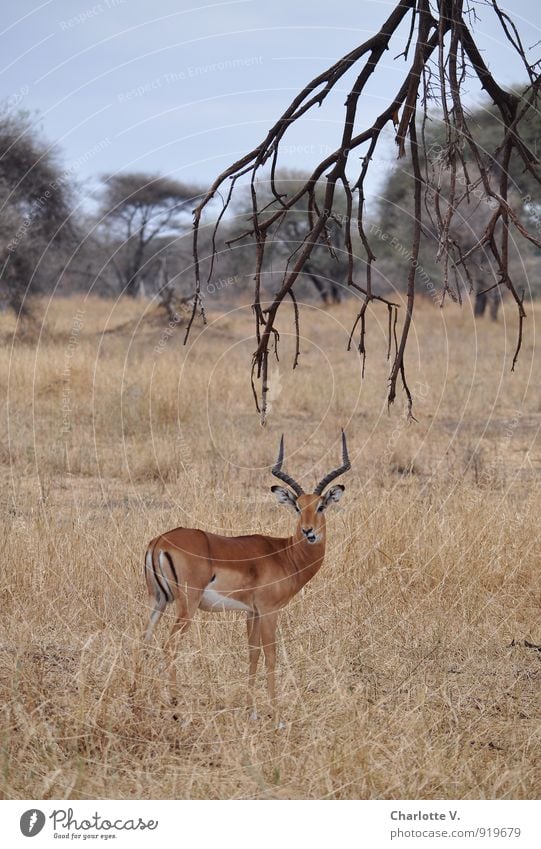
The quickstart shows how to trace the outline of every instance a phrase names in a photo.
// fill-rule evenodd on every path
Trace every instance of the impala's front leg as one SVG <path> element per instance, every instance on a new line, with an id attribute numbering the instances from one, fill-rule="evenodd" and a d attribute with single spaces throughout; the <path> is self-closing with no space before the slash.
<path id="1" fill-rule="evenodd" d="M 249 656 L 248 693 L 247 706 L 252 719 L 257 719 L 257 714 L 255 709 L 254 692 L 257 668 L 261 649 L 261 625 L 259 616 L 257 613 L 248 614 L 247 625 Z"/>
<path id="2" fill-rule="evenodd" d="M 273 716 L 274 716 L 276 707 L 276 689 L 275 678 L 276 656 L 276 633 L 278 617 L 278 613 L 266 613 L 261 616 L 261 640 L 265 659 L 268 695 Z"/>

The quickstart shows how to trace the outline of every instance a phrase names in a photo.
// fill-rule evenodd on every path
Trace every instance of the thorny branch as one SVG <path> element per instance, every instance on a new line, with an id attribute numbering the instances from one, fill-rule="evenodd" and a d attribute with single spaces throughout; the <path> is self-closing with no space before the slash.
<path id="1" fill-rule="evenodd" d="M 492 75 L 474 38 L 477 0 L 400 0 L 378 32 L 312 80 L 294 99 L 260 144 L 218 175 L 195 210 L 193 245 L 195 280 L 193 307 L 186 338 L 202 302 L 198 240 L 203 212 L 224 184 L 228 184 L 222 209 L 213 230 L 210 279 L 216 254 L 216 236 L 239 178 L 249 174 L 252 207 L 249 226 L 234 242 L 251 239 L 255 245 L 253 312 L 255 321 L 256 348 L 252 366 L 252 387 L 263 424 L 267 415 L 268 361 L 272 347 L 277 356 L 279 336 L 276 326 L 277 314 L 287 294 L 293 299 L 296 346 L 293 367 L 299 360 L 299 311 L 293 288 L 317 245 L 333 250 L 327 225 L 337 218 L 337 186 L 346 200 L 346 215 L 341 217 L 347 261 L 347 286 L 362 295 L 362 303 L 352 326 L 349 347 L 358 329 L 358 347 L 364 373 L 366 354 L 366 326 L 369 304 L 383 302 L 389 310 L 388 352 L 394 351 L 388 386 L 388 403 L 395 401 L 398 378 L 406 395 L 410 417 L 413 400 L 406 378 L 405 355 L 414 307 L 420 238 L 425 229 L 422 216 L 428 217 L 438 239 L 437 258 L 443 261 L 442 292 L 450 291 L 449 268 L 457 282 L 459 268 L 471 282 L 468 262 L 480 248 L 494 258 L 499 274 L 498 284 L 507 287 L 516 302 L 519 319 L 518 341 L 513 366 L 519 353 L 525 314 L 522 299 L 508 273 L 509 235 L 511 229 L 541 248 L 541 239 L 529 231 L 509 202 L 509 161 L 515 151 L 528 171 L 540 179 L 537 158 L 520 136 L 520 123 L 536 105 L 540 83 L 539 62 L 529 62 L 517 27 L 495 0 L 481 6 L 495 14 L 507 44 L 521 58 L 529 84 L 523 97 L 503 89 Z M 415 187 L 414 192 L 415 219 L 413 223 L 405 316 L 397 334 L 398 305 L 373 290 L 372 267 L 376 259 L 365 230 L 365 181 L 382 132 L 393 123 L 399 158 L 405 155 L 409 139 Z M 360 69 L 346 99 L 342 136 L 336 150 L 319 163 L 305 182 L 289 196 L 277 191 L 276 172 L 281 143 L 289 128 L 315 106 L 320 107 L 345 74 L 356 66 Z M 358 107 L 369 80 L 377 69 L 393 38 L 406 44 L 396 58 L 413 56 L 398 90 L 371 126 L 355 131 L 363 111 Z M 278 290 L 271 296 L 262 292 L 262 270 L 275 229 L 299 202 L 305 203 L 308 232 L 290 256 Z M 474 77 L 493 101 L 501 118 L 502 138 L 494 152 L 479 149 L 470 130 L 462 100 L 463 86 Z M 475 186 L 490 200 L 494 214 L 473 247 L 464 248 L 453 233 L 453 222 L 461 193 L 468 201 Z M 428 160 L 424 131 L 429 103 L 438 100 L 446 138 L 440 155 L 451 182 L 445 199 L 439 184 L 431 184 L 429 167 L 421 168 Z M 355 279 L 352 233 L 356 230 L 364 251 L 365 285 Z M 257 178 L 269 162 L 272 202 L 259 203 Z M 324 203 L 316 201 L 316 185 L 325 177 Z M 356 174 L 352 154 L 361 151 L 361 166 Z M 425 200 L 430 192 L 434 196 L 433 216 Z M 457 172 L 465 178 L 459 191 Z"/>

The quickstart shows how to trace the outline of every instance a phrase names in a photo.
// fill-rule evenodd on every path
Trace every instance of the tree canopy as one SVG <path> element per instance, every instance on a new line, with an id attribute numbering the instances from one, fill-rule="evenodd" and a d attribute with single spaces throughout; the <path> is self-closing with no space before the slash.
<path id="1" fill-rule="evenodd" d="M 152 242 L 158 238 L 168 237 L 172 242 L 187 225 L 186 212 L 190 210 L 200 190 L 170 178 L 147 173 L 132 172 L 107 176 L 104 180 L 100 211 L 101 229 L 106 231 L 111 244 L 110 260 L 123 291 L 132 297 L 138 293 L 142 269 L 148 257 Z"/>
<path id="2" fill-rule="evenodd" d="M 70 173 L 61 169 L 55 151 L 33 128 L 28 116 L 5 111 L 0 117 L 0 256 L 2 298 L 19 314 L 28 312 L 26 295 L 38 290 L 42 281 L 42 271 L 50 257 L 74 237 L 73 225 L 70 220 L 72 197 Z"/>

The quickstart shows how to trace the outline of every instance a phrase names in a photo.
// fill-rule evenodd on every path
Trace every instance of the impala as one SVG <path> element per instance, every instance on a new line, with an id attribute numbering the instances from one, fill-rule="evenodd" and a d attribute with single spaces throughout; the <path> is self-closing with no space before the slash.
<path id="1" fill-rule="evenodd" d="M 265 658 L 268 695 L 272 706 L 275 702 L 276 631 L 279 612 L 319 570 L 324 558 L 326 543 L 325 509 L 331 504 L 340 501 L 345 486 L 339 484 L 327 489 L 330 483 L 351 468 L 345 434 L 342 430 L 342 464 L 324 477 L 317 485 L 312 493 L 306 494 L 296 481 L 282 470 L 284 454 L 284 441 L 282 435 L 277 460 L 271 473 L 289 487 L 275 486 L 271 488 L 280 504 L 288 506 L 297 514 L 297 523 L 292 536 L 282 538 L 257 534 L 233 537 L 227 537 L 197 529 L 177 528 L 157 537 L 150 542 L 145 559 L 145 575 L 152 611 L 144 639 L 148 642 L 167 605 L 175 602 L 176 616 L 167 644 L 173 693 L 176 686 L 174 663 L 176 637 L 186 631 L 198 609 L 209 612 L 232 610 L 246 612 L 249 652 L 248 707 L 254 709 L 253 691 L 261 647 Z"/>

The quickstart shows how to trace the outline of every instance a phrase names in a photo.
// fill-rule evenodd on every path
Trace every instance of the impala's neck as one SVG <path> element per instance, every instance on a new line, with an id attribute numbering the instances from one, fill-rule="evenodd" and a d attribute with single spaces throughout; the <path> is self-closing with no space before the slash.
<path id="1" fill-rule="evenodd" d="M 318 538 L 316 542 L 310 543 L 303 532 L 300 520 L 291 538 L 288 550 L 289 558 L 294 570 L 295 576 L 299 590 L 319 571 L 324 558 L 326 545 L 326 526 L 324 517 L 322 515 L 318 531 Z"/>

